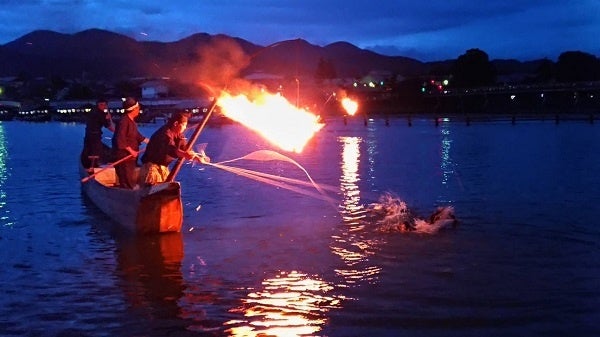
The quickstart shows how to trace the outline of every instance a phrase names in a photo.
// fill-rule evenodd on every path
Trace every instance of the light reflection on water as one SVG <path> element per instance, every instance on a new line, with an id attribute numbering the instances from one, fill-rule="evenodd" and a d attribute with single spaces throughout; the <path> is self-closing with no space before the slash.
<path id="1" fill-rule="evenodd" d="M 345 220 L 351 221 L 357 217 L 364 208 L 361 203 L 360 190 L 358 184 L 360 180 L 359 170 L 360 158 L 360 144 L 363 140 L 359 137 L 339 137 L 339 141 L 342 145 L 342 164 L 341 166 L 342 174 L 340 178 L 340 189 L 343 194 L 342 209 L 343 214 L 345 214 Z"/>
<path id="2" fill-rule="evenodd" d="M 159 319 L 179 316 L 181 310 L 177 303 L 182 296 L 185 287 L 181 270 L 182 259 L 184 255 L 183 244 L 183 238 L 181 233 L 171 233 L 165 235 L 155 236 L 125 237 L 118 241 L 117 256 L 117 274 L 121 277 L 123 293 L 132 309 L 139 310 L 148 318 Z"/>
<path id="3" fill-rule="evenodd" d="M 338 143 L 342 145 L 341 152 L 342 156 L 341 167 L 340 188 L 343 196 L 341 212 L 343 216 L 344 226 L 339 233 L 332 236 L 333 242 L 330 247 L 331 251 L 343 261 L 345 268 L 336 268 L 335 272 L 344 280 L 345 284 L 339 284 L 340 287 L 355 285 L 361 282 L 374 282 L 382 267 L 375 265 L 370 265 L 369 256 L 375 254 L 381 242 L 377 239 L 370 238 L 365 230 L 364 223 L 360 221 L 365 215 L 364 202 L 361 198 L 359 183 L 361 179 L 360 173 L 361 153 L 361 145 L 363 141 L 361 137 L 338 137 Z"/>
<path id="4" fill-rule="evenodd" d="M 453 204 L 453 198 L 449 197 L 445 192 L 453 187 L 449 185 L 455 182 L 458 184 L 459 188 L 464 189 L 462 185 L 458 170 L 452 156 L 453 132 L 451 125 L 447 119 L 443 119 L 439 126 L 441 136 L 440 145 L 440 160 L 441 182 L 441 187 L 442 189 L 437 198 L 437 203 L 445 206 Z"/>
<path id="5" fill-rule="evenodd" d="M 7 166 L 8 154 L 6 141 L 5 136 L 4 123 L 0 123 L 0 223 L 4 226 L 11 226 L 14 224 L 10 220 L 6 206 L 7 201 L 8 197 L 5 186 L 6 181 L 8 173 L 7 170 Z"/>
<path id="6" fill-rule="evenodd" d="M 262 288 L 248 294 L 246 299 L 242 299 L 242 305 L 229 311 L 242 314 L 246 320 L 235 319 L 225 323 L 228 328 L 227 333 L 232 336 L 310 336 L 320 331 L 327 320 L 326 314 L 329 310 L 340 307 L 340 298 L 327 294 L 334 288 L 317 276 L 311 276 L 295 271 L 281 272 L 277 275 L 262 282 Z"/>
<path id="7" fill-rule="evenodd" d="M 447 184 L 450 177 L 454 172 L 452 159 L 450 154 L 451 148 L 452 143 L 451 130 L 447 123 L 442 123 L 440 127 L 440 133 L 442 134 L 441 145 L 441 154 L 440 152 L 441 162 L 440 167 L 442 171 L 442 184 L 445 185 Z"/>

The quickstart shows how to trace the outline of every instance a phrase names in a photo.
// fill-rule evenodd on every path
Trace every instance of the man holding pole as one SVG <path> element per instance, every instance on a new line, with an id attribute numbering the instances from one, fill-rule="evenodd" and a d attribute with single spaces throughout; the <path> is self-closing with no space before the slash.
<path id="1" fill-rule="evenodd" d="M 123 107 L 125 114 L 118 123 L 112 141 L 112 145 L 114 160 L 121 161 L 114 167 L 119 180 L 119 187 L 124 188 L 132 189 L 136 186 L 135 171 L 140 143 L 148 143 L 149 140 L 139 132 L 135 119 L 140 113 L 140 106 L 135 98 L 127 97 L 123 103 Z"/>
<path id="2" fill-rule="evenodd" d="M 145 186 L 152 185 L 166 181 L 170 173 L 168 166 L 176 159 L 198 160 L 202 163 L 210 162 L 210 158 L 203 153 L 197 153 L 189 149 L 185 148 L 188 147 L 183 133 L 187 127 L 188 118 L 188 114 L 183 112 L 175 112 L 169 119 L 166 124 L 160 128 L 152 135 L 142 158 L 142 167 L 140 171 L 140 185 Z"/>
<path id="3" fill-rule="evenodd" d="M 102 139 L 102 128 L 104 127 L 114 133 L 114 126 L 112 122 L 111 116 L 107 109 L 108 107 L 107 100 L 103 98 L 99 98 L 96 102 L 96 106 L 90 111 L 86 117 L 86 124 L 84 142 L 84 146 L 81 155 L 81 161 L 84 167 L 89 169 L 93 172 L 93 167 L 98 167 L 108 161 L 104 152 L 109 152 L 108 147 L 103 144 Z"/>

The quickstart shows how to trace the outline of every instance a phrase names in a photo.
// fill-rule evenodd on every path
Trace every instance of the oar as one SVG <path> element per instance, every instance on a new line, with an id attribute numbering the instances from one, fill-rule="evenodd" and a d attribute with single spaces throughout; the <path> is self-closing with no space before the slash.
<path id="1" fill-rule="evenodd" d="M 210 108 L 200 124 L 195 129 L 190 140 L 186 145 L 185 150 L 186 152 L 192 149 L 193 145 L 196 141 L 211 115 L 217 104 L 218 99 L 215 97 L 213 102 Z M 185 158 L 178 158 L 174 167 L 171 171 L 169 175 L 166 180 L 166 182 L 173 182 L 181 167 Z"/>
<path id="2" fill-rule="evenodd" d="M 117 165 L 127 160 L 132 158 L 133 156 L 134 155 L 130 154 L 129 155 L 118 160 L 112 163 L 108 164 L 101 169 L 88 176 L 81 179 L 81 182 L 84 183 L 90 180 L 100 173 Z M 146 150 L 145 149 L 145 148 L 138 151 L 138 155 Z"/>

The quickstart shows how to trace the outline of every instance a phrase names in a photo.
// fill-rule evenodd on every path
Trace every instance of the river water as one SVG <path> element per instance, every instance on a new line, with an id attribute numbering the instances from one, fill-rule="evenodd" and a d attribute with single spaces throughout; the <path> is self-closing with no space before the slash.
<path id="1" fill-rule="evenodd" d="M 347 120 L 331 119 L 300 155 L 278 151 L 302 165 L 317 183 L 338 189 L 328 192 L 335 204 L 206 166 L 185 164 L 180 172 L 185 215 L 182 234 L 134 237 L 121 232 L 81 194 L 77 163 L 84 130 L 82 124 L 0 122 L 0 291 L 0 336 L 490 336 L 600 336 L 600 228 L 597 221 L 600 210 L 600 126 L 587 122 L 530 121 L 470 123 L 413 118 L 410 124 L 404 119 Z M 378 223 L 365 215 L 365 208 L 387 193 L 406 203 L 414 217 L 426 218 L 437 206 L 453 206 L 459 225 L 430 234 L 378 231 Z M 200 136 L 214 162 L 233 159 L 260 149 L 279 150 L 237 124 L 206 128 Z M 282 176 L 307 179 L 302 170 L 286 162 L 239 162 L 240 166 L 257 171 L 270 170 Z M 141 132 L 149 136 L 159 125 L 141 125 Z"/>

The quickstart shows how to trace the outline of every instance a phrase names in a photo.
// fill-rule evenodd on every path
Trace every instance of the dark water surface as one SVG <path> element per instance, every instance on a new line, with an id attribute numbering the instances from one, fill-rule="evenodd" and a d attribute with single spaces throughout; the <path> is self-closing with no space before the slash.
<path id="1" fill-rule="evenodd" d="M 0 291 L 0 336 L 8 336 L 460 336 L 600 336 L 600 226 L 600 125 L 580 122 L 543 122 L 467 124 L 413 119 L 411 127 L 401 119 L 392 119 L 387 127 L 383 120 L 371 120 L 366 127 L 360 120 L 331 120 L 300 155 L 285 153 L 305 167 L 316 182 L 337 187 L 336 205 L 254 181 L 212 167 L 184 165 L 178 177 L 182 183 L 185 212 L 184 229 L 180 234 L 138 238 L 125 235 L 81 195 L 77 164 L 84 128 L 82 124 L 0 122 Z M 453 206 L 460 221 L 458 227 L 431 234 L 377 232 L 375 223 L 362 220 L 364 207 L 386 192 L 395 193 L 418 216 L 427 217 L 436 206 Z M 198 141 L 208 143 L 207 152 L 215 162 L 235 158 L 260 149 L 276 149 L 238 125 L 207 128 Z M 245 166 L 254 170 L 270 169 L 284 176 L 303 178 L 298 168 L 285 163 L 255 163 Z M 149 136 L 159 125 L 142 126 L 140 131 Z"/>

